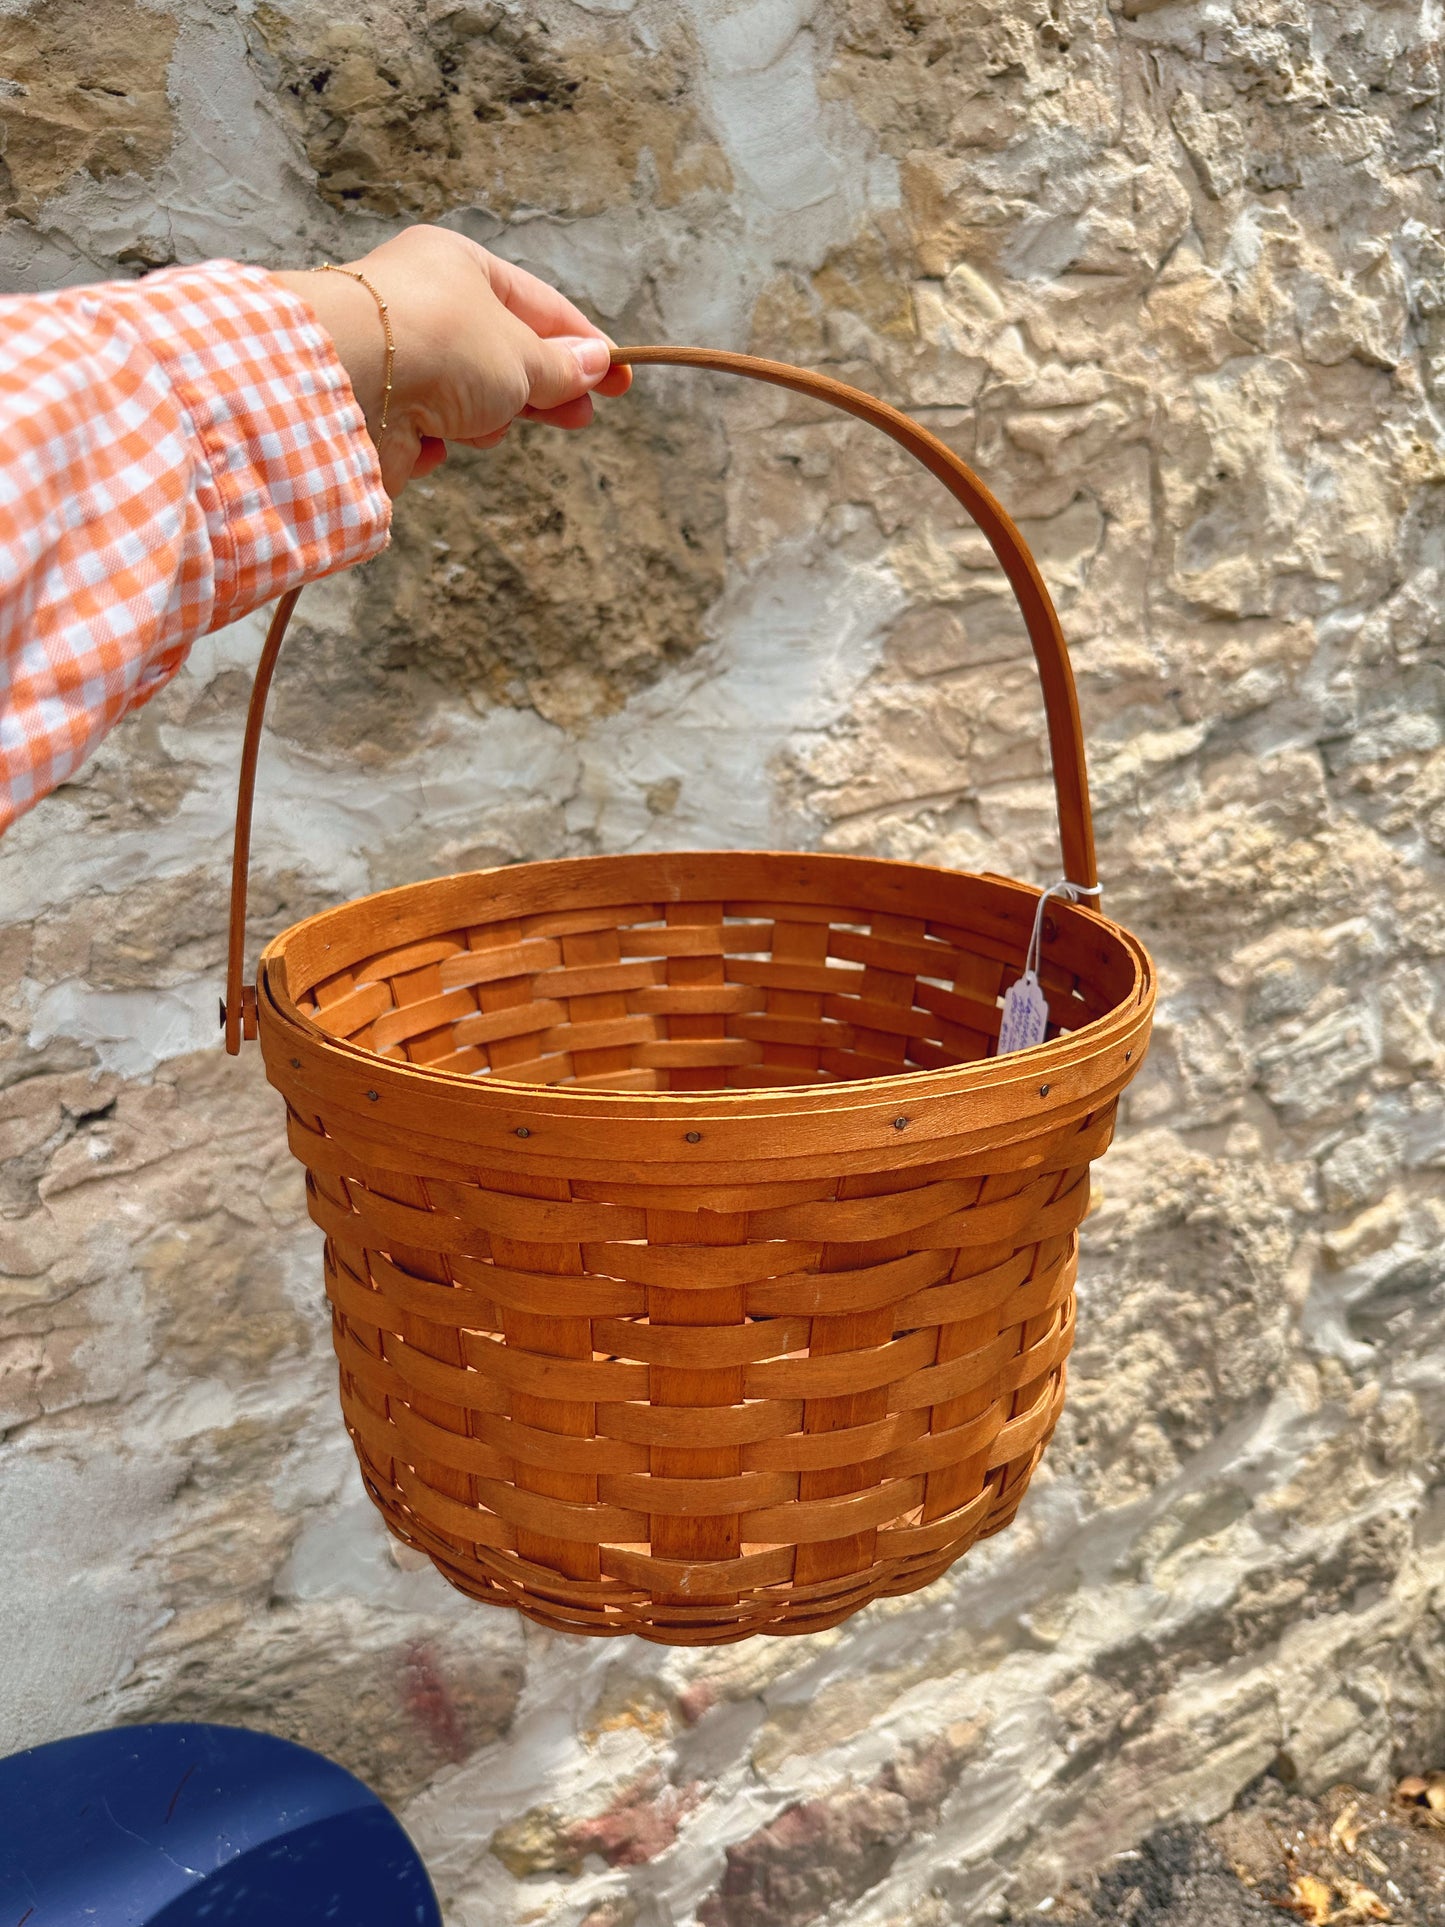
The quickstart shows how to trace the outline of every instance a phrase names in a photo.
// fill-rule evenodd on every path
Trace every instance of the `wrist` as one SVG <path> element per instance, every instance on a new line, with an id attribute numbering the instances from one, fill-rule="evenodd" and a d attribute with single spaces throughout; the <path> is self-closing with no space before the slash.
<path id="1" fill-rule="evenodd" d="M 390 356 L 387 351 L 386 322 L 374 297 L 360 283 L 343 274 L 321 270 L 272 271 L 272 278 L 307 305 L 320 328 L 327 336 L 343 368 L 374 445 L 380 448 L 382 416 L 386 413 L 386 382 Z"/>

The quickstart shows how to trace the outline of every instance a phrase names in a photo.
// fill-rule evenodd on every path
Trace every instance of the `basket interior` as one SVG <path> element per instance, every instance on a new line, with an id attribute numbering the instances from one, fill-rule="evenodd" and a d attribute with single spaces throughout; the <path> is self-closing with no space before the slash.
<path id="1" fill-rule="evenodd" d="M 287 985 L 299 1011 L 324 1032 L 388 1058 L 517 1083 L 659 1093 L 808 1085 L 943 1068 L 987 1057 L 996 1049 L 1002 994 L 1020 973 L 1032 917 L 1032 893 L 999 880 L 862 859 L 719 857 L 587 859 L 444 879 L 356 902 L 296 928 L 311 941 L 290 947 Z M 1099 921 L 1052 902 L 1046 911 L 1041 979 L 1051 1007 L 1050 1038 L 1104 1016 L 1134 988 L 1133 960 Z M 642 902 L 626 887 L 645 879 L 657 894 Z M 745 896 L 728 891 L 739 883 L 775 887 Z"/>

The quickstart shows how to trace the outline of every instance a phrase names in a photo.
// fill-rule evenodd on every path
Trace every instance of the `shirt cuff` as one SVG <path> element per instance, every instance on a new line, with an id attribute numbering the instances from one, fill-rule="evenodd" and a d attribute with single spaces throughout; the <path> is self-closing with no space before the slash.
<path id="1" fill-rule="evenodd" d="M 391 511 L 374 445 L 337 352 L 305 303 L 262 270 L 223 260 L 164 271 L 105 294 L 159 362 L 187 416 L 204 459 L 196 494 L 211 533 L 215 568 L 215 601 L 209 628 L 218 628 L 309 579 L 341 570 L 375 555 L 388 542 Z"/>

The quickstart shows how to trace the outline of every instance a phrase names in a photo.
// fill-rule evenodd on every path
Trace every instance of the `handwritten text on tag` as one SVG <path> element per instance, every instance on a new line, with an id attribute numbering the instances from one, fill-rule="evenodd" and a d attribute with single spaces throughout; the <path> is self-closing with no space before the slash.
<path id="1" fill-rule="evenodd" d="M 1048 1022 L 1048 1008 L 1036 973 L 1028 969 L 1007 991 L 1003 1000 L 1001 1025 L 997 1051 L 998 1056 L 1032 1047 L 1044 1041 Z"/>

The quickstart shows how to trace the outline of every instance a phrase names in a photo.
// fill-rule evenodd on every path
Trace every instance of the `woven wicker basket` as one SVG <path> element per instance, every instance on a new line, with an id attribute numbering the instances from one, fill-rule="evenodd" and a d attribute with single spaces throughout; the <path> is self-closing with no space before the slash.
<path id="1" fill-rule="evenodd" d="M 343 905 L 290 928 L 264 950 L 255 989 L 242 986 L 245 891 L 255 760 L 266 694 L 294 593 L 279 606 L 252 692 L 238 810 L 226 1024 L 228 1049 L 258 1033 L 325 1245 L 343 1409 L 368 1490 L 391 1528 L 466 1593 L 564 1630 L 694 1644 L 827 1628 L 875 1598 L 919 1588 L 1012 1518 L 1061 1409 L 1089 1165 L 1108 1145 L 1118 1096 L 1143 1061 L 1154 998 L 1153 966 L 1138 941 L 1094 911 L 1052 902 L 1041 927 L 1049 1041 L 996 1058 L 1000 995 L 1021 972 L 1040 892 L 1009 880 L 857 858 L 757 853 L 666 854 L 541 863 L 423 882 Z M 897 411 L 824 377 L 718 352 L 639 348 L 617 358 L 725 368 L 828 400 L 885 430 L 943 480 L 988 536 L 1018 596 L 1043 677 L 1067 875 L 1096 883 L 1077 701 L 1056 615 L 1033 560 L 997 502 L 945 446 Z"/>

